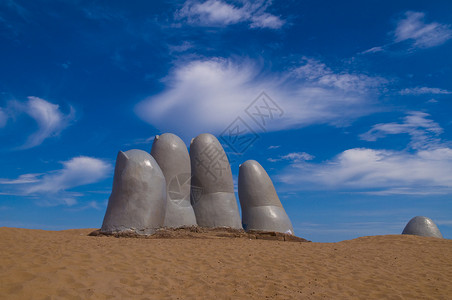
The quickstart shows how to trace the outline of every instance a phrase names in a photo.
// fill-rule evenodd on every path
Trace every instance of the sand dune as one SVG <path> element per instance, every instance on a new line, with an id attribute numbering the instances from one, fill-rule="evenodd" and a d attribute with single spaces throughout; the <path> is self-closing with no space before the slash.
<path id="1" fill-rule="evenodd" d="M 414 299 L 419 298 L 449 299 L 452 295 L 452 240 L 402 235 L 365 237 L 337 243 L 312 243 L 259 240 L 244 238 L 200 238 L 146 239 L 87 236 L 93 229 L 49 231 L 8 228 L 0 228 L 0 299 L 212 299 L 264 299 L 268 298 L 283 299 L 293 298 L 302 299 L 339 299 L 362 298 Z"/>

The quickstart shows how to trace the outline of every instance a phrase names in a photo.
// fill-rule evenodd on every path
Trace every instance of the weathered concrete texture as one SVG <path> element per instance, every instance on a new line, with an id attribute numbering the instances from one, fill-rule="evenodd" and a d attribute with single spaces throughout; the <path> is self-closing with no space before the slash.
<path id="1" fill-rule="evenodd" d="M 291 222 L 282 205 L 270 178 L 262 166 L 256 160 L 249 160 L 240 165 L 239 172 L 238 188 L 239 196 L 242 212 L 242 225 L 245 230 L 251 230 L 270 231 L 293 234 L 294 232 Z"/>
<path id="2" fill-rule="evenodd" d="M 234 189 L 230 165 L 226 155 L 219 141 L 212 134 L 201 134 L 191 141 L 190 152 L 192 179 L 192 188 L 191 199 L 198 225 L 204 227 L 221 227 L 242 228 L 236 198 L 234 193 Z"/>
<path id="3" fill-rule="evenodd" d="M 402 233 L 403 234 L 419 235 L 420 236 L 432 237 L 443 238 L 442 234 L 441 233 L 436 225 L 430 218 L 422 216 L 416 216 L 409 221 L 405 227 Z"/>
<path id="4" fill-rule="evenodd" d="M 165 177 L 167 186 L 167 194 L 166 211 L 164 223 L 164 227 L 176 228 L 183 226 L 191 226 L 197 224 L 193 208 L 190 202 L 191 174 L 190 157 L 186 146 L 182 140 L 176 135 L 170 133 L 166 133 L 161 135 L 157 135 L 154 140 L 152 147 L 151 154 L 159 165 Z"/>
<path id="5" fill-rule="evenodd" d="M 101 233 L 133 232 L 140 234 L 152 234 L 157 229 L 163 226 L 166 207 L 166 182 L 163 174 L 157 163 L 151 155 L 141 150 L 131 150 L 124 152 L 119 152 L 117 157 L 114 176 L 113 187 L 109 200 L 107 209 L 101 229 Z"/>

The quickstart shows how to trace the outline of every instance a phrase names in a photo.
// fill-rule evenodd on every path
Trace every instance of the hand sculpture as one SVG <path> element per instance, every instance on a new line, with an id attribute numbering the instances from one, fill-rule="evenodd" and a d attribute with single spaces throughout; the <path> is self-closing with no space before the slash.
<path id="1" fill-rule="evenodd" d="M 407 234 L 431 237 L 443 238 L 442 234 L 441 233 L 435 223 L 429 218 L 422 216 L 416 216 L 409 221 L 403 231 L 402 234 Z"/>
<path id="2" fill-rule="evenodd" d="M 284 209 L 280 201 L 270 178 L 262 166 L 256 160 L 249 160 L 240 165 L 239 172 L 238 192 L 242 211 L 242 222 L 244 230 L 255 230 L 279 232 L 293 234 L 293 228 L 291 222 Z"/>
<path id="3" fill-rule="evenodd" d="M 242 228 L 236 198 L 234 193 L 234 189 L 230 164 L 222 147 L 218 140 L 212 134 L 201 134 L 191 141 L 190 152 L 192 180 L 192 191 L 191 195 L 193 208 L 195 213 L 198 225 L 204 227 L 221 227 Z"/>
<path id="4" fill-rule="evenodd" d="M 144 151 L 140 150 L 131 150 L 124 152 L 120 151 L 117 156 L 112 192 L 110 196 L 107 209 L 101 229 L 102 233 L 133 232 L 139 234 L 152 234 L 157 229 L 163 225 L 166 207 L 166 183 L 165 178 L 159 166 L 152 156 Z"/>
<path id="5" fill-rule="evenodd" d="M 166 205 L 166 212 L 163 227 L 177 228 L 183 226 L 190 226 L 197 225 L 196 218 L 190 202 L 191 176 L 191 172 L 190 159 L 187 148 L 183 141 L 176 135 L 170 133 L 166 133 L 161 135 L 157 135 L 154 140 L 152 147 L 151 154 L 159 165 L 165 177 L 166 181 L 167 198 Z"/>

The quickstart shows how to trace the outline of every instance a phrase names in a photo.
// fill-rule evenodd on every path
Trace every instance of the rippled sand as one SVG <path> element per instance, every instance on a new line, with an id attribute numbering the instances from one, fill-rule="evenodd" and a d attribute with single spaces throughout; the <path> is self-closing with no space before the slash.
<path id="1" fill-rule="evenodd" d="M 252 240 L 245 238 L 209 238 L 197 239 L 189 238 L 155 239 L 120 238 L 88 235 L 93 229 L 58 231 L 48 231 L 6 228 L 0 228 L 0 299 L 216 299 L 264 299 L 268 298 L 285 299 L 315 299 L 319 298 L 332 299 L 368 298 L 409 299 L 422 298 L 452 299 L 452 240 L 398 235 L 365 237 L 337 243 L 311 243 L 262 240 Z"/>

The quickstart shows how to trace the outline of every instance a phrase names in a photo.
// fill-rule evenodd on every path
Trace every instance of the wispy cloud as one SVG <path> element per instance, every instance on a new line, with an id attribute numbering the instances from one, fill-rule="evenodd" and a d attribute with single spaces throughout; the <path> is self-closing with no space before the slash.
<path id="1" fill-rule="evenodd" d="M 304 57 L 303 60 L 304 64 L 303 65 L 292 70 L 292 74 L 301 79 L 309 81 L 323 87 L 333 87 L 345 91 L 352 91 L 356 92 L 363 91 L 368 91 L 369 89 L 376 88 L 387 82 L 387 80 L 381 77 L 369 76 L 365 74 L 351 73 L 345 71 L 339 72 L 335 72 L 320 61 L 313 59 Z"/>
<path id="2" fill-rule="evenodd" d="M 152 144 L 155 138 L 155 135 L 151 136 L 147 138 L 144 138 L 136 139 L 130 142 L 131 143 L 124 144 L 124 146 L 140 145 L 147 144 Z"/>
<path id="3" fill-rule="evenodd" d="M 10 0 L 2 0 L 0 3 L 0 26 L 2 29 L 1 33 L 4 37 L 17 39 L 20 35 L 24 33 L 23 30 L 25 24 L 30 24 L 32 19 L 32 12 L 26 9 L 16 1 Z"/>
<path id="4" fill-rule="evenodd" d="M 361 54 L 372 53 L 384 52 L 385 51 L 384 46 L 376 46 L 361 52 Z"/>
<path id="5" fill-rule="evenodd" d="M 3 108 L 0 108 L 0 128 L 6 127 L 5 126 L 6 124 L 8 119 L 8 115 L 1 109 Z"/>
<path id="6" fill-rule="evenodd" d="M 408 88 L 402 89 L 399 93 L 399 94 L 404 95 L 421 95 L 428 94 L 433 95 L 433 94 L 437 95 L 442 94 L 452 94 L 452 91 L 447 90 L 438 88 L 424 87 L 415 87 L 413 88 Z"/>
<path id="7" fill-rule="evenodd" d="M 110 164 L 100 159 L 84 156 L 79 156 L 66 161 L 62 162 L 63 168 L 58 170 L 51 171 L 41 174 L 24 174 L 15 179 L 0 179 L 0 185 L 9 185 L 11 194 L 16 194 L 28 196 L 32 196 L 39 199 L 40 204 L 61 204 L 72 205 L 76 203 L 76 198 L 83 194 L 67 191 L 73 188 L 90 184 L 95 183 L 107 177 L 113 167 Z"/>
<path id="8" fill-rule="evenodd" d="M 279 17 L 266 12 L 267 7 L 271 4 L 271 1 L 266 1 L 262 0 L 258 1 L 242 1 L 242 5 L 238 6 L 233 5 L 220 0 L 208 0 L 206 1 L 188 0 L 181 9 L 177 11 L 175 15 L 176 19 L 180 19 L 184 20 L 190 24 L 204 26 L 218 26 L 223 27 L 228 25 L 240 23 L 244 22 L 249 23 L 249 28 L 263 28 L 280 29 L 284 24 L 286 22 Z"/>
<path id="9" fill-rule="evenodd" d="M 428 118 L 430 115 L 423 112 L 409 112 L 408 115 L 403 118 L 403 122 L 399 123 L 392 122 L 390 123 L 382 123 L 374 125 L 370 130 L 365 133 L 360 135 L 361 139 L 368 141 L 375 141 L 388 135 L 401 134 L 409 134 L 411 138 L 410 147 L 414 149 L 423 149 L 435 147 L 440 147 L 440 140 L 438 137 L 443 131 L 439 124 Z"/>
<path id="10" fill-rule="evenodd" d="M 452 220 L 438 220 L 437 219 L 436 224 L 444 226 L 452 226 Z"/>
<path id="11" fill-rule="evenodd" d="M 95 2 L 91 2 L 91 3 L 83 6 L 82 11 L 86 18 L 93 20 L 104 21 L 125 20 L 125 16 L 120 11 L 116 11 L 110 8 L 108 7 L 110 6 L 100 5 Z"/>
<path id="12" fill-rule="evenodd" d="M 249 106 L 263 90 L 285 111 L 283 117 L 265 128 L 270 131 L 316 124 L 345 125 L 355 118 L 371 112 L 371 102 L 375 99 L 378 88 L 385 83 L 384 79 L 345 71 L 335 72 L 320 62 L 304 58 L 301 64 L 291 69 L 277 73 L 265 74 L 256 62 L 249 59 L 237 58 L 231 59 L 211 58 L 203 60 L 197 60 L 179 64 L 164 81 L 166 89 L 161 93 L 146 99 L 135 107 L 136 114 L 142 119 L 162 131 L 174 132 L 188 138 L 203 132 L 220 133 Z"/>
<path id="13" fill-rule="evenodd" d="M 452 38 L 452 31 L 449 24 L 442 24 L 435 22 L 429 23 L 425 23 L 425 13 L 421 12 L 407 11 L 403 19 L 401 19 L 398 23 L 394 33 L 395 42 L 410 41 L 413 43 L 413 47 L 420 48 L 428 48 L 440 45 Z"/>
<path id="14" fill-rule="evenodd" d="M 75 111 L 71 106 L 69 114 L 64 114 L 60 111 L 59 106 L 37 97 L 28 97 L 28 102 L 25 104 L 21 104 L 17 106 L 35 120 L 38 126 L 38 130 L 34 133 L 30 135 L 24 145 L 19 148 L 24 149 L 32 148 L 39 145 L 46 139 L 50 137 L 59 135 L 64 129 L 70 125 L 71 121 L 73 121 L 75 116 Z"/>
<path id="15" fill-rule="evenodd" d="M 6 0 L 1 2 L 3 3 L 1 4 L 0 5 L 6 6 L 9 10 L 13 12 L 22 18 L 26 20 L 29 16 L 29 11 L 15 1 L 13 0 Z"/>
<path id="16" fill-rule="evenodd" d="M 21 175 L 16 179 L 0 179 L 0 184 L 25 184 L 39 182 L 40 179 L 39 178 L 42 174 L 43 173 L 39 173 L 35 174 L 25 174 Z"/>
<path id="17" fill-rule="evenodd" d="M 101 207 L 98 202 L 95 201 L 91 201 L 83 205 L 77 207 L 73 207 L 69 208 L 69 210 L 74 211 L 82 211 L 90 209 L 100 210 L 105 209 L 101 203 Z M 108 203 L 108 199 L 106 202 Z"/>
<path id="18" fill-rule="evenodd" d="M 295 152 L 284 155 L 283 155 L 278 158 L 268 158 L 267 160 L 271 162 L 275 162 L 285 160 L 292 162 L 300 162 L 304 161 L 313 160 L 314 158 L 314 156 L 309 154 L 305 152 Z"/>
<path id="19" fill-rule="evenodd" d="M 401 19 L 398 20 L 395 30 L 390 33 L 392 37 L 392 42 L 381 46 L 376 46 L 362 52 L 360 54 L 376 53 L 390 51 L 394 46 L 406 43 L 405 49 L 411 50 L 418 49 L 424 49 L 438 46 L 443 44 L 452 38 L 452 30 L 450 24 L 443 24 L 436 22 L 427 23 L 425 20 L 425 12 L 406 11 Z"/>
<path id="20" fill-rule="evenodd" d="M 170 45 L 168 46 L 171 53 L 176 52 L 184 52 L 194 47 L 193 43 L 188 41 L 183 41 L 181 44 L 177 45 Z"/>
<path id="21" fill-rule="evenodd" d="M 79 186 L 90 184 L 105 178 L 111 168 L 110 165 L 102 160 L 95 158 L 83 156 L 79 156 L 71 159 L 71 160 L 63 162 L 63 169 L 51 173 L 45 174 L 38 183 L 34 184 L 25 191 L 29 194 L 40 192 L 48 192 L 53 193 Z"/>
<path id="22" fill-rule="evenodd" d="M 268 147 L 269 150 L 273 149 L 277 149 L 281 147 L 280 145 L 272 145 Z"/>
<path id="23" fill-rule="evenodd" d="M 450 193 L 452 189 L 452 149 L 448 147 L 419 151 L 414 154 L 402 151 L 378 150 L 363 148 L 355 148 L 344 151 L 331 160 L 319 164 L 307 163 L 301 163 L 293 164 L 287 168 L 276 178 L 280 181 L 289 184 L 295 188 L 308 189 L 314 188 L 322 189 L 327 188 L 339 190 L 346 190 L 375 193 L 380 195 L 403 194 L 421 194 Z"/>

